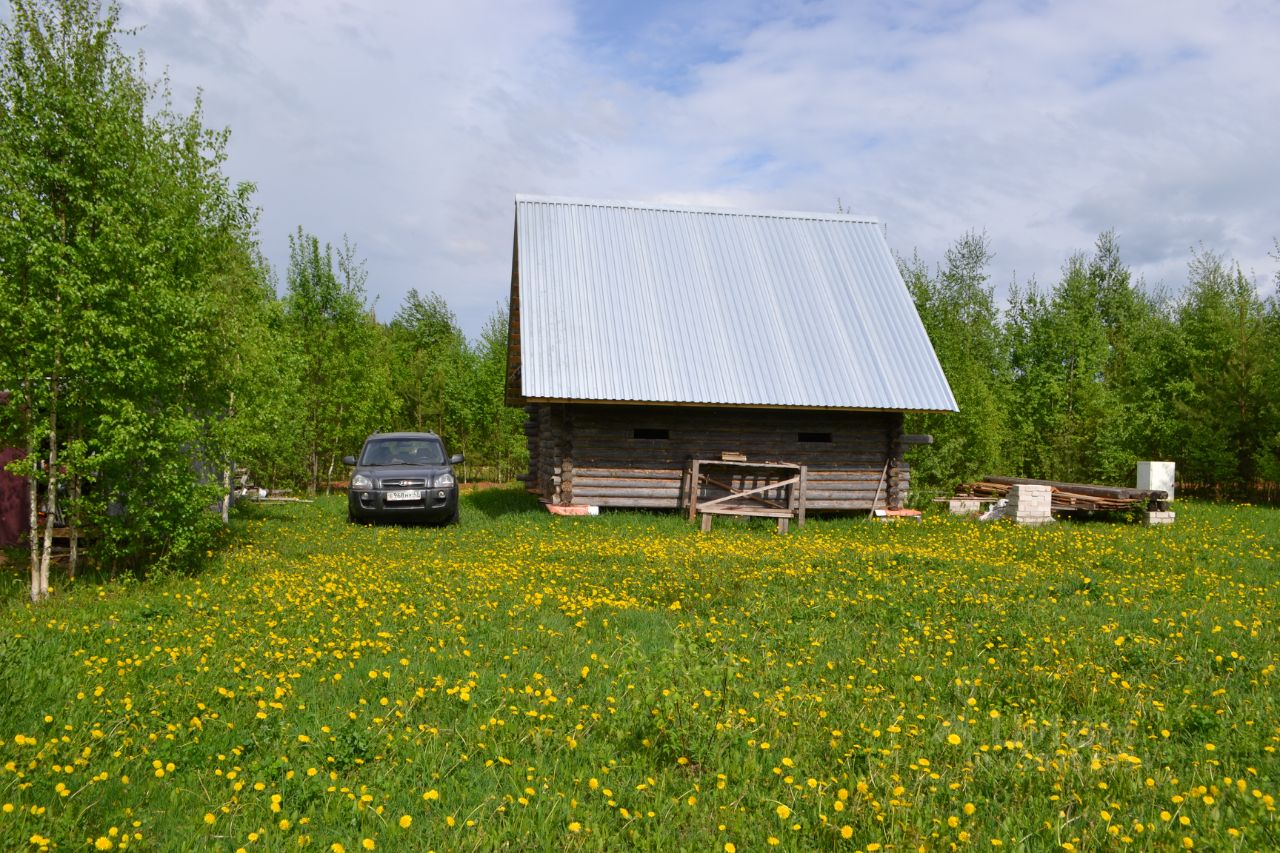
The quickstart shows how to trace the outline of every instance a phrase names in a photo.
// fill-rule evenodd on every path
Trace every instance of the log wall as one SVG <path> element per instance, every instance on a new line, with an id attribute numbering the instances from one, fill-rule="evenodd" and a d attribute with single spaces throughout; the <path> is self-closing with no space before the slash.
<path id="1" fill-rule="evenodd" d="M 808 465 L 807 507 L 811 510 L 847 511 L 871 509 L 878 488 L 881 506 L 902 507 L 909 488 L 909 468 L 902 460 L 902 413 L 584 404 L 535 404 L 526 407 L 530 470 L 524 478 L 528 488 L 550 503 L 675 509 L 687 504 L 685 476 L 690 458 L 718 459 L 723 451 L 745 453 L 751 461 L 778 461 Z M 636 438 L 636 429 L 667 430 L 667 438 Z M 801 434 L 830 434 L 832 441 L 800 441 Z"/>

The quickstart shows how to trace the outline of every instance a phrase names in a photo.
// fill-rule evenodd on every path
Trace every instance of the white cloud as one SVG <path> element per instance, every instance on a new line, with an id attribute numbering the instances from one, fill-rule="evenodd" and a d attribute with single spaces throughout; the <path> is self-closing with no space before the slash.
<path id="1" fill-rule="evenodd" d="M 775 2 L 730 15 L 715 4 L 685 5 L 629 30 L 586 33 L 573 8 L 555 0 L 373 5 L 136 1 L 126 6 L 125 23 L 148 23 L 137 42 L 156 66 L 169 65 L 179 96 L 202 84 L 209 124 L 232 126 L 232 176 L 258 182 L 264 248 L 282 265 L 288 233 L 298 224 L 334 242 L 346 231 L 365 253 L 381 316 L 390 317 L 409 287 L 443 293 L 471 334 L 506 295 L 510 264 L 512 197 L 519 192 L 794 209 L 851 208 L 886 220 L 892 245 L 932 260 L 969 228 L 986 230 L 997 253 L 992 279 L 1004 285 L 1014 273 L 1052 283 L 1068 253 L 1089 248 L 1100 229 L 1115 227 L 1131 264 L 1152 282 L 1181 283 L 1190 246 L 1202 240 L 1268 277 L 1275 264 L 1267 255 L 1280 224 L 1275 169 L 1280 128 L 1280 83 L 1271 69 L 1280 50 L 1280 28 L 1268 3 L 1099 3 L 874 4 Z"/>

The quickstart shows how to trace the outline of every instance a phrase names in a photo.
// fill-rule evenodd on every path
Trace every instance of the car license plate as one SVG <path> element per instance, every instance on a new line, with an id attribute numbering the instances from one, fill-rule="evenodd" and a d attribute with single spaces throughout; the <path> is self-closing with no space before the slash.
<path id="1" fill-rule="evenodd" d="M 410 501 L 421 500 L 423 496 L 423 490 L 401 490 L 397 491 L 389 491 L 386 495 L 384 500 L 389 502 L 394 501 Z"/>

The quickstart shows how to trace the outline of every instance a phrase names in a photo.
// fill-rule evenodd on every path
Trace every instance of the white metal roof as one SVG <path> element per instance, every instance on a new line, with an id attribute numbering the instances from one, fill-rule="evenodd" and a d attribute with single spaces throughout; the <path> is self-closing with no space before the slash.
<path id="1" fill-rule="evenodd" d="M 516 199 L 516 260 L 518 279 L 522 395 L 534 400 L 580 400 L 684 404 L 955 411 L 955 400 L 877 221 L 863 217 L 775 211 L 744 211 L 519 195 Z"/>

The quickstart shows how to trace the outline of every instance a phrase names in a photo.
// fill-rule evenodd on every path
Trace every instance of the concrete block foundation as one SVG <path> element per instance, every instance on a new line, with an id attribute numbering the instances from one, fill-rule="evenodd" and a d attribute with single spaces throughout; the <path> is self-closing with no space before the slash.
<path id="1" fill-rule="evenodd" d="M 1045 485 L 1018 484 L 1011 487 L 1008 496 L 1008 504 L 1006 508 L 1006 515 L 1019 525 L 1040 525 L 1052 522 L 1051 505 L 1052 487 Z"/>

